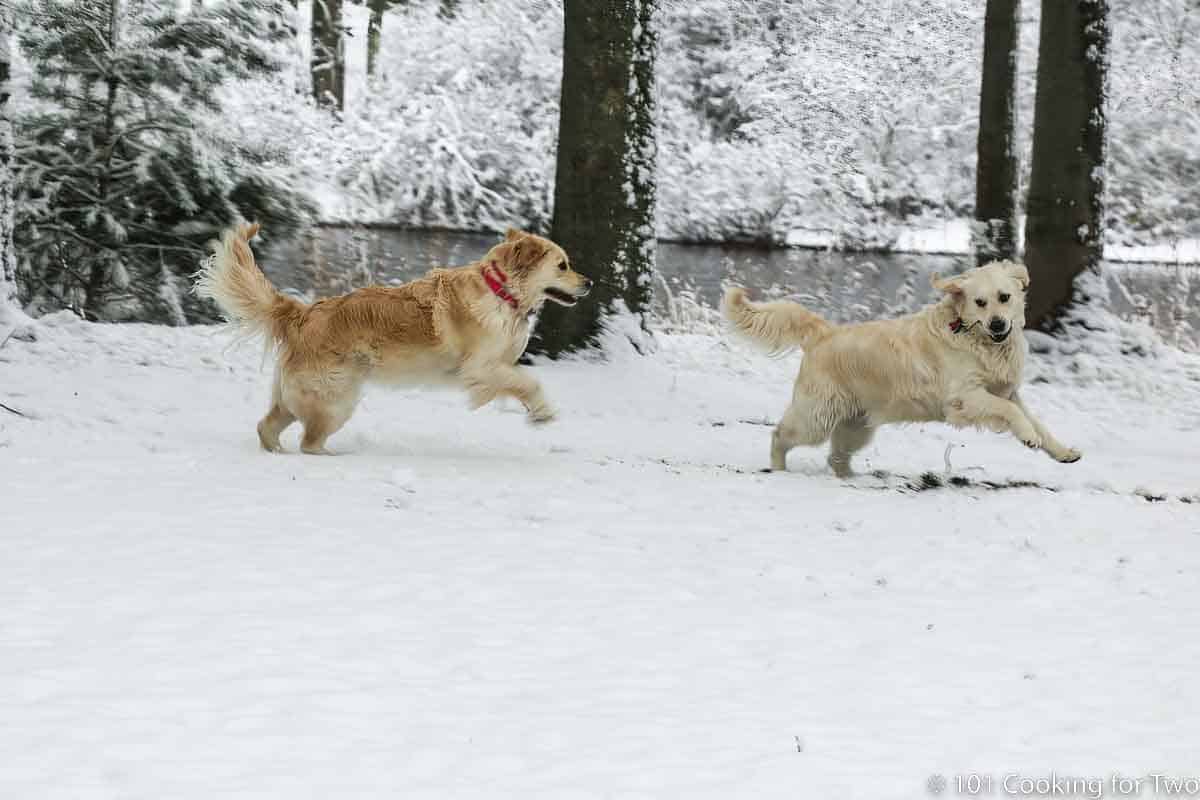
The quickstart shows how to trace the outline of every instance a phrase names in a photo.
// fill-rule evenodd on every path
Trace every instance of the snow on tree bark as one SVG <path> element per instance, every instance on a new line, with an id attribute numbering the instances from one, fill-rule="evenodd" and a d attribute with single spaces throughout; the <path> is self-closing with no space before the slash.
<path id="1" fill-rule="evenodd" d="M 16 264 L 14 240 L 13 175 L 13 148 L 9 82 L 11 73 L 11 47 L 12 13 L 10 9 L 0 7 L 0 309 L 16 301 Z"/>
<path id="2" fill-rule="evenodd" d="M 983 64 L 980 97 L 980 115 L 977 149 L 975 216 L 978 224 L 974 228 L 973 243 L 977 261 L 981 265 L 997 259 L 1014 259 L 1016 255 L 1016 218 L 1019 165 L 1016 141 L 1017 115 L 1017 83 L 1020 37 L 1020 0 L 988 0 L 985 19 Z"/>
<path id="3" fill-rule="evenodd" d="M 1027 313 L 1029 325 L 1042 327 L 1053 321 L 1059 310 L 1071 302 L 1075 278 L 1088 269 L 1098 270 L 1103 251 L 1103 221 L 1105 174 L 1107 78 L 1110 40 L 1107 0 L 1043 0 L 1037 73 L 1032 164 L 1027 209 L 1025 258 L 1032 278 Z"/>
<path id="4" fill-rule="evenodd" d="M 312 7 L 311 40 L 312 45 L 311 70 L 313 95 L 318 103 L 334 107 L 339 111 L 344 109 L 345 85 L 344 32 L 343 27 L 342 0 L 313 0 Z"/>
<path id="5" fill-rule="evenodd" d="M 553 355 L 596 345 L 605 317 L 623 310 L 641 318 L 649 310 L 656 241 L 654 223 L 656 146 L 654 112 L 654 72 L 657 43 L 656 21 L 658 0 L 566 0 L 565 11 L 562 88 L 552 238 L 565 249 L 576 269 L 597 283 L 591 295 L 573 309 L 547 308 L 539 325 L 533 349 Z"/>

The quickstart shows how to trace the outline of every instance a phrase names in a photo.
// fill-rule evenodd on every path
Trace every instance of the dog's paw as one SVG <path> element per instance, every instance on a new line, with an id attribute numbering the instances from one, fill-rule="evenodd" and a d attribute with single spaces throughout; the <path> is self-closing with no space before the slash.
<path id="1" fill-rule="evenodd" d="M 556 419 L 557 415 L 553 408 L 548 406 L 544 406 L 539 408 L 530 410 L 527 415 L 529 423 L 535 425 L 543 425 L 552 422 Z"/>
<path id="2" fill-rule="evenodd" d="M 468 403 L 470 410 L 474 411 L 486 405 L 496 397 L 496 393 L 488 387 L 479 385 L 475 385 L 468 388 Z"/>
<path id="3" fill-rule="evenodd" d="M 1062 463 L 1074 463 L 1078 461 L 1082 458 L 1082 452 L 1073 448 L 1066 448 L 1058 452 L 1054 452 L 1053 456 L 1056 460 Z"/>
<path id="4" fill-rule="evenodd" d="M 841 479 L 848 479 L 854 477 L 855 473 L 851 467 L 849 458 L 830 455 L 827 459 L 827 463 L 832 470 L 835 476 Z"/>

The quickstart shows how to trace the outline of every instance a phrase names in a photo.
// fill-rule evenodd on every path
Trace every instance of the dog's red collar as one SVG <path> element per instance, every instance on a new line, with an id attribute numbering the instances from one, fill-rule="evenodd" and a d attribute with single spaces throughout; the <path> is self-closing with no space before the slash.
<path id="1" fill-rule="evenodd" d="M 967 333 L 972 330 L 975 326 L 982 324 L 979 320 L 977 320 L 969 325 L 965 324 L 961 318 L 961 317 L 953 319 L 949 324 L 949 327 L 952 333 L 959 334 Z"/>
<path id="2" fill-rule="evenodd" d="M 483 266 L 481 271 L 483 279 L 489 288 L 495 295 L 515 309 L 518 307 L 518 301 L 507 289 L 506 284 L 508 277 L 495 261 Z"/>

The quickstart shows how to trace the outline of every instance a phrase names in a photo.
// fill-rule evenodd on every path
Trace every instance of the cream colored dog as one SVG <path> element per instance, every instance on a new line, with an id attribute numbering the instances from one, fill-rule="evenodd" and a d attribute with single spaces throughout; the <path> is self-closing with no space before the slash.
<path id="1" fill-rule="evenodd" d="M 256 427 L 263 449 L 280 452 L 280 434 L 298 418 L 303 425 L 302 452 L 327 455 L 326 440 L 350 419 L 366 381 L 395 385 L 452 384 L 468 389 L 473 409 L 499 396 L 513 396 L 524 404 L 531 422 L 542 423 L 555 416 L 535 378 L 515 364 L 529 341 L 531 315 L 548 300 L 570 307 L 589 292 L 593 281 L 571 270 L 565 251 L 545 238 L 512 230 L 478 262 L 458 269 L 435 269 L 422 278 L 398 287 L 370 287 L 308 305 L 279 293 L 258 268 L 248 242 L 259 231 L 256 223 L 228 230 L 198 274 L 194 291 L 215 301 L 228 318 L 277 345 L 278 360 L 270 410 Z"/>
<path id="2" fill-rule="evenodd" d="M 933 275 L 933 286 L 946 294 L 941 301 L 903 318 L 840 326 L 833 325 L 793 302 L 750 303 L 741 288 L 729 288 L 721 310 L 737 331 L 777 352 L 800 346 L 804 353 L 791 404 L 772 435 L 771 469 L 785 471 L 787 452 L 796 445 L 817 445 L 832 439 L 828 462 L 839 477 L 851 476 L 850 457 L 869 443 L 877 426 L 889 423 L 943 421 L 959 427 L 973 426 L 1012 434 L 1028 447 L 1041 449 L 1060 462 L 1076 462 L 1082 454 L 1059 443 L 1022 402 L 1019 395 L 1025 352 L 1023 332 L 1025 293 L 1030 281 L 1025 265 L 999 261 L 945 280 Z"/>

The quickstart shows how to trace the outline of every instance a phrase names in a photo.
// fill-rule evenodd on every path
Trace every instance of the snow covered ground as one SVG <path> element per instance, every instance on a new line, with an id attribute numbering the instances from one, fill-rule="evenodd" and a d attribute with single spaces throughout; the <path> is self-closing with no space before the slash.
<path id="1" fill-rule="evenodd" d="M 972 253 L 971 238 L 971 220 L 955 219 L 941 222 L 934 227 L 914 228 L 901 228 L 895 242 L 890 249 L 895 252 L 963 255 Z M 1104 258 L 1112 263 L 1200 264 L 1200 239 L 1188 238 L 1176 238 L 1154 245 L 1130 245 L 1107 243 L 1104 248 Z M 833 247 L 837 241 L 831 236 L 821 236 L 819 232 L 798 231 L 788 235 L 786 242 L 789 246 L 816 247 Z M 1024 247 L 1025 217 L 1021 215 L 1017 228 L 1019 249 Z"/>
<path id="2" fill-rule="evenodd" d="M 460 394 L 374 391 L 333 445 L 337 458 L 292 455 L 260 452 L 252 427 L 265 407 L 269 375 L 253 345 L 231 350 L 221 329 L 92 325 L 61 315 L 43 319 L 36 343 L 11 339 L 0 352 L 0 401 L 28 417 L 0 412 L 0 798 L 731 798 L 909 798 L 925 796 L 927 775 L 969 773 L 1024 776 L 1195 775 L 1200 649 L 1200 372 L 1193 357 L 1147 363 L 1137 379 L 1103 372 L 1028 386 L 1027 399 L 1062 440 L 1085 451 L 1081 463 L 1062 466 L 1003 437 L 932 426 L 884 430 L 861 466 L 890 473 L 842 483 L 829 476 L 818 453 L 796 451 L 789 474 L 764 474 L 770 421 L 785 407 L 798 356 L 773 361 L 709 335 L 660 336 L 657 354 L 536 366 L 562 417 L 552 427 L 531 430 L 514 407 L 467 412 Z M 947 445 L 954 474 L 971 485 L 917 491 L 921 473 L 944 474 Z M 988 488 L 1011 481 L 1033 481 L 1050 488 Z"/>

